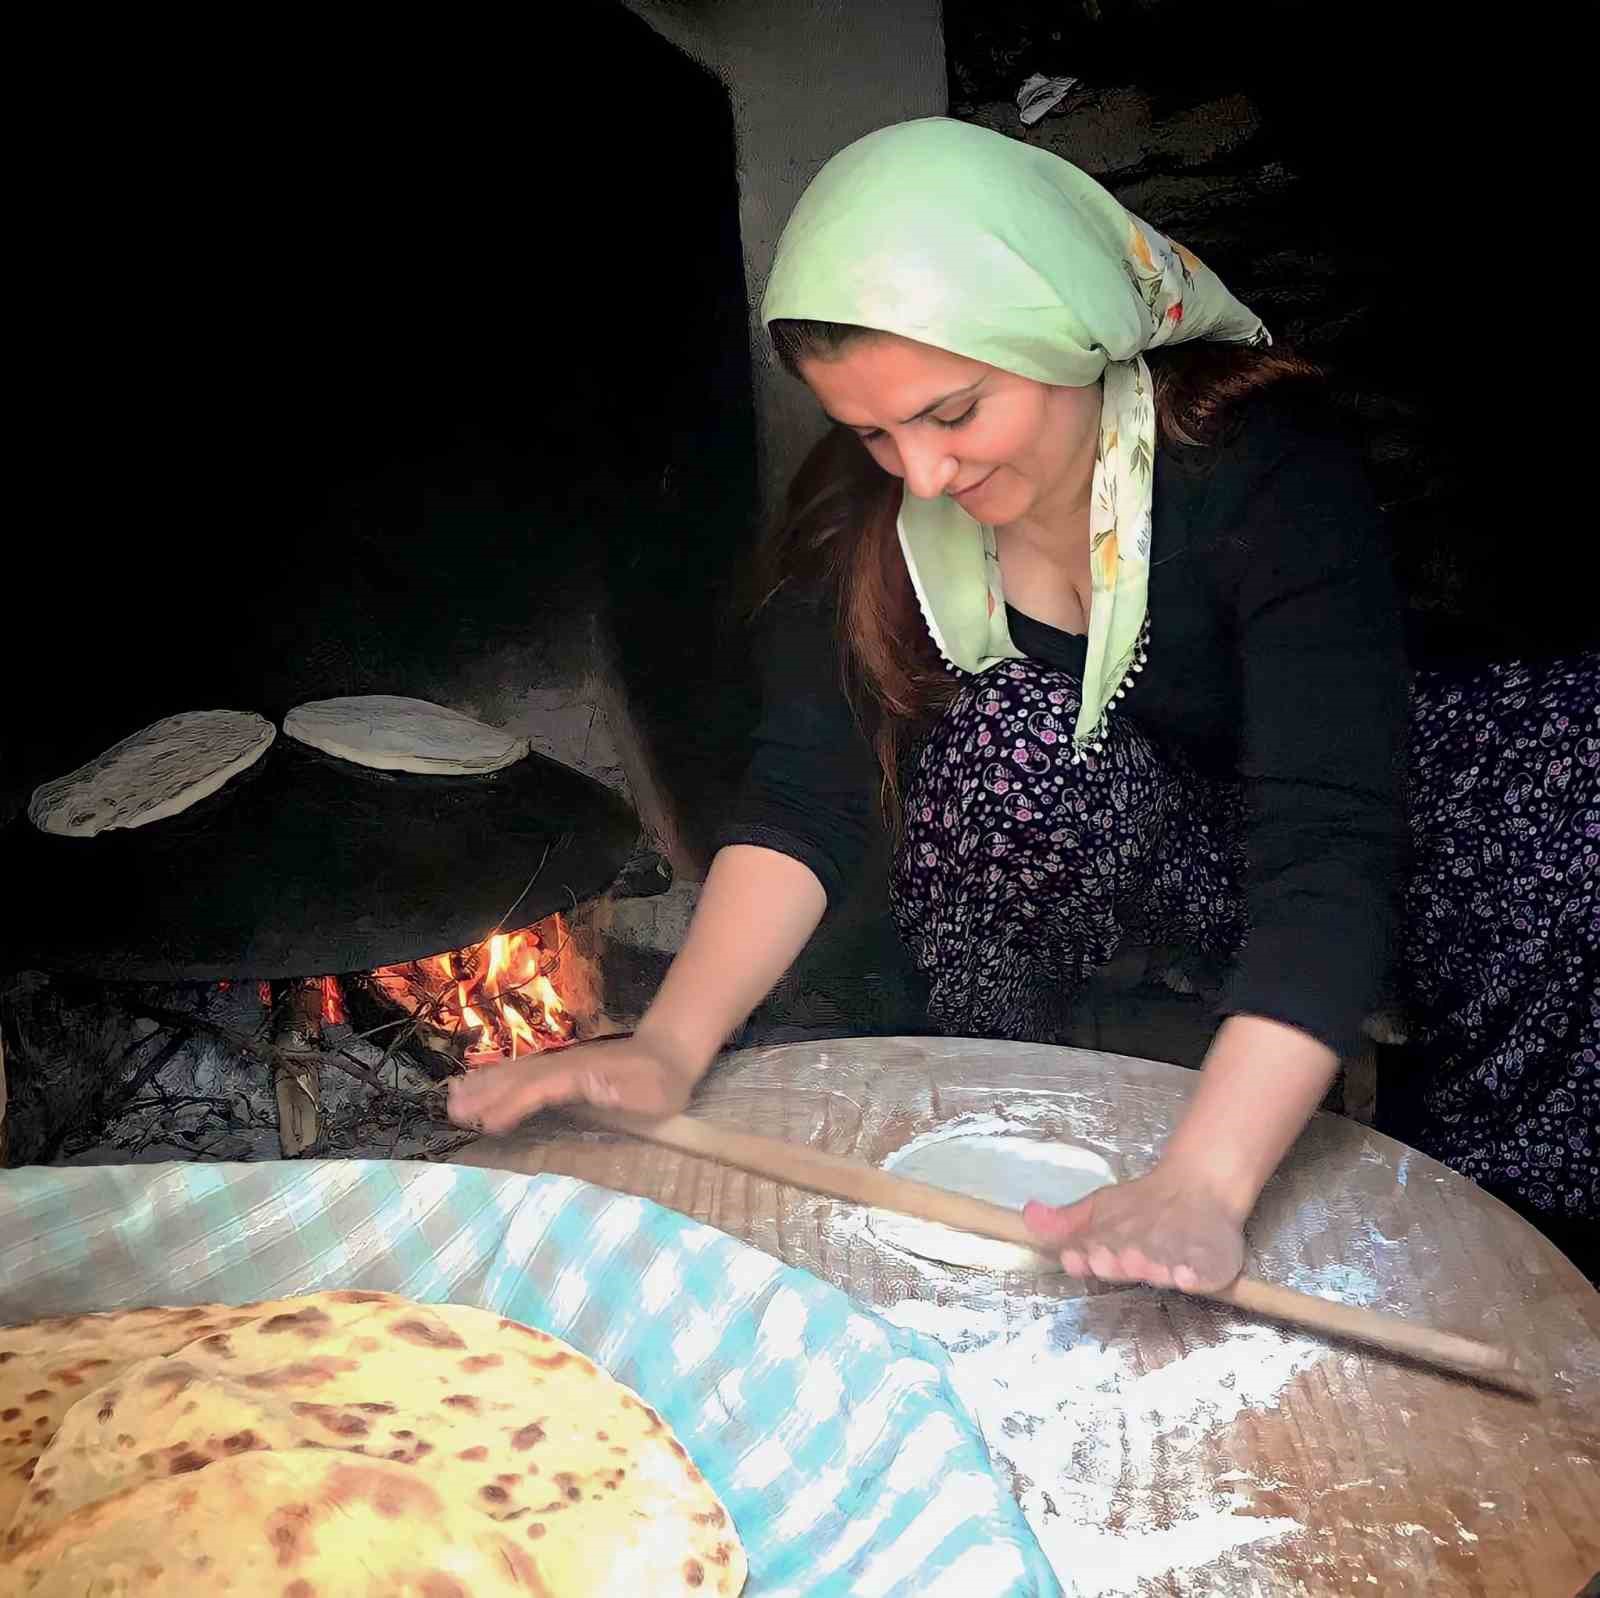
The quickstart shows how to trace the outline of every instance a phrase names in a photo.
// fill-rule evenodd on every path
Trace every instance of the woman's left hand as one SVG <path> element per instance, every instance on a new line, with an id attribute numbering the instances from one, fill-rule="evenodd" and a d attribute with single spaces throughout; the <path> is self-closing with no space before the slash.
<path id="1" fill-rule="evenodd" d="M 1270 1175 L 1311 1116 L 1338 1067 L 1336 1053 L 1306 1032 L 1263 1017 L 1236 1013 L 1220 1026 L 1187 1110 L 1155 1169 L 1148 1176 L 1100 1189 L 1077 1203 L 1056 1209 L 1035 1200 L 1023 1209 L 1026 1224 L 1057 1251 L 1067 1273 L 1117 1282 L 1145 1282 L 1203 1294 L 1229 1286 L 1243 1268 L 1243 1224 Z"/>
<path id="2" fill-rule="evenodd" d="M 1165 1160 L 1145 1177 L 1101 1188 L 1078 1202 L 1057 1209 L 1035 1200 L 1024 1208 L 1024 1220 L 1034 1232 L 1058 1251 L 1063 1269 L 1071 1275 L 1115 1282 L 1143 1282 L 1195 1292 L 1215 1291 L 1231 1283 L 1243 1269 L 1243 1215 L 1197 1173 Z"/>

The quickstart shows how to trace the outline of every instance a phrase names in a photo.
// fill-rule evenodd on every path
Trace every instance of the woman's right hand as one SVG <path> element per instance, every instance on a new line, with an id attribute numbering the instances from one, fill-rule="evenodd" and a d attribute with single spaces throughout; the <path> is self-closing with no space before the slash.
<path id="1" fill-rule="evenodd" d="M 599 1040 L 496 1064 L 476 1067 L 449 1083 L 448 1111 L 451 1121 L 464 1128 L 493 1135 L 506 1133 L 545 1107 L 579 1102 L 660 1119 L 684 1109 L 706 1066 L 683 1059 L 659 1040 L 637 1033 L 625 1038 Z"/>
<path id="2" fill-rule="evenodd" d="M 784 854 L 754 845 L 729 845 L 715 855 L 684 943 L 634 1035 L 594 1041 L 553 1052 L 474 1069 L 449 1085 L 449 1119 L 466 1128 L 500 1135 L 547 1106 L 577 1102 L 658 1119 L 681 1111 L 722 1045 L 797 958 L 822 917 L 827 901 L 821 882 L 808 866 Z"/>

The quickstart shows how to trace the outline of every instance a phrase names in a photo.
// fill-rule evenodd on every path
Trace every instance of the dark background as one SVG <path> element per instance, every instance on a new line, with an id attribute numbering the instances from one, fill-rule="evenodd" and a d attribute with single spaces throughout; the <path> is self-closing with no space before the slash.
<path id="1" fill-rule="evenodd" d="M 373 690 L 443 698 L 500 648 L 537 670 L 541 652 L 582 640 L 574 615 L 603 612 L 668 770 L 693 793 L 724 790 L 739 762 L 724 740 L 707 746 L 690 707 L 713 701 L 732 726 L 747 716 L 743 673 L 727 672 L 718 626 L 734 564 L 754 522 L 754 442 L 731 114 L 723 86 L 617 4 L 573 7 L 560 31 L 535 26 L 342 36 L 323 26 L 221 36 L 92 33 L 39 52 L 53 114 L 30 172 L 32 223 L 18 241 L 28 321 L 19 471 L 25 511 L 10 535 L 0 786 L 13 800 L 160 715 L 220 705 L 277 716 L 303 698 Z"/>
<path id="2" fill-rule="evenodd" d="M 1483 14 L 1426 3 L 1134 0 L 947 0 L 945 11 L 953 112 L 977 117 L 1035 73 L 1080 76 L 1084 87 L 1026 137 L 1035 141 L 1057 127 L 1069 155 L 1076 120 L 1088 152 L 1127 89 L 1148 97 L 1148 153 L 1096 175 L 1207 258 L 1276 332 L 1327 365 L 1362 421 L 1410 606 L 1418 662 L 1594 645 L 1593 539 L 1582 484 L 1587 453 L 1590 322 L 1588 116 L 1574 7 L 1540 5 Z M 1252 137 L 1213 155 L 1209 138 L 1159 137 L 1222 96 L 1241 96 L 1260 118 Z"/>

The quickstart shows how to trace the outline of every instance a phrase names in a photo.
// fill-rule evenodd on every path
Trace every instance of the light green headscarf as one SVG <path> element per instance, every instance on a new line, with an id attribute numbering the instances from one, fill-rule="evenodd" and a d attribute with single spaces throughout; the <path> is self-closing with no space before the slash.
<path id="1" fill-rule="evenodd" d="M 1194 256 L 1124 209 L 1105 189 L 1065 160 L 1000 134 L 948 119 L 925 119 L 876 131 L 834 156 L 810 183 L 782 235 L 762 307 L 763 323 L 792 318 L 847 323 L 903 336 L 1049 385 L 1105 385 L 1091 505 L 1091 603 L 1083 700 L 1073 740 L 1078 755 L 1095 747 L 1107 710 L 1141 666 L 1146 635 L 1155 426 L 1150 374 L 1140 352 L 1195 337 L 1251 344 L 1271 342 L 1264 326 Z M 899 517 L 900 544 L 931 635 L 946 662 L 968 674 L 1021 654 L 1009 637 L 993 529 L 981 526 L 951 498 L 920 499 L 905 491 Z"/>

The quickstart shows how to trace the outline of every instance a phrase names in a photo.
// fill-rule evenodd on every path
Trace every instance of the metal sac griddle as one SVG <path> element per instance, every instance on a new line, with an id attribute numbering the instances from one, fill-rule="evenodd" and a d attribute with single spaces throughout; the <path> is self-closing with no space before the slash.
<path id="1" fill-rule="evenodd" d="M 628 860 L 638 837 L 637 817 L 621 797 L 581 773 L 536 754 L 487 776 L 442 777 L 371 771 L 280 737 L 256 766 L 189 811 L 145 827 L 76 840 L 42 834 L 22 814 L 0 831 L 0 881 L 6 885 L 0 943 L 7 965 L 125 980 L 161 982 L 268 979 L 363 970 L 471 945 L 498 927 L 523 927 L 604 890 Z"/>

